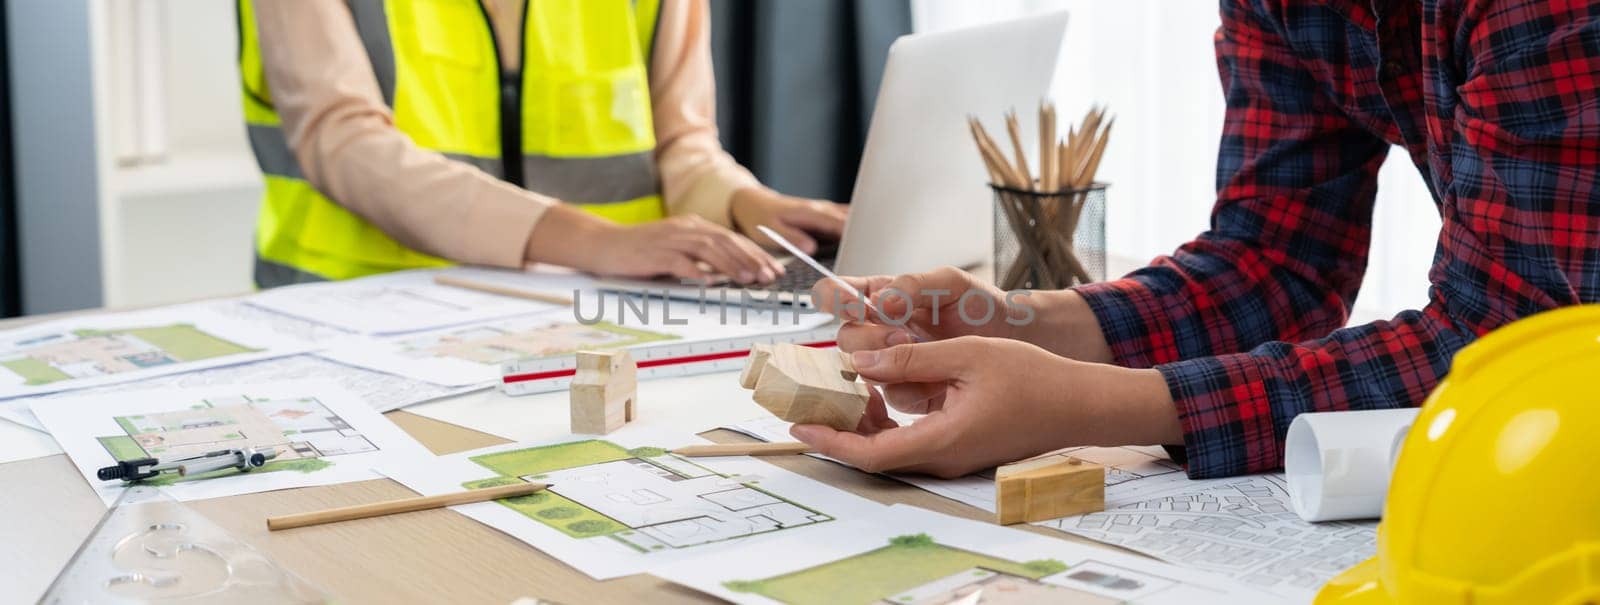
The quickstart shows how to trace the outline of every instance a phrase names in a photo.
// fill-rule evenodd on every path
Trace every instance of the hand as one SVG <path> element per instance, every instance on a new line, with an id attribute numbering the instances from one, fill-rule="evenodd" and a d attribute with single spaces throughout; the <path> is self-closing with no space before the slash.
<path id="1" fill-rule="evenodd" d="M 747 187 L 736 192 L 731 202 L 731 211 L 734 225 L 744 234 L 770 249 L 775 249 L 779 246 L 757 230 L 758 226 L 767 226 L 808 254 L 814 254 L 818 248 L 816 234 L 836 241 L 841 237 L 849 206 L 826 201 L 786 196 L 765 187 Z"/>
<path id="2" fill-rule="evenodd" d="M 783 265 L 749 239 L 697 216 L 687 215 L 630 226 L 619 226 L 604 231 L 589 249 L 595 258 L 583 268 L 599 274 L 629 277 L 650 277 L 664 275 L 703 282 L 713 281 L 713 274 L 724 275 L 741 284 L 771 282 L 784 272 Z"/>
<path id="3" fill-rule="evenodd" d="M 857 372 L 870 381 L 886 384 L 889 404 L 902 411 L 927 414 L 909 426 L 899 426 L 887 416 L 884 401 L 875 395 L 855 432 L 844 432 L 820 425 L 795 425 L 790 434 L 826 455 L 871 472 L 898 470 L 951 478 L 1070 446 L 1182 443 L 1181 425 L 1160 372 L 1084 363 L 1058 357 L 1032 345 L 1016 341 L 968 336 L 935 342 L 895 346 L 881 351 L 860 351 L 851 356 Z"/>
<path id="4" fill-rule="evenodd" d="M 880 349 L 894 345 L 967 336 L 1014 338 L 1020 328 L 1025 328 L 1034 316 L 1030 292 L 1006 293 L 966 272 L 952 267 L 945 267 L 929 272 L 897 276 L 849 277 L 842 278 L 862 293 L 883 316 L 872 315 L 857 298 L 830 280 L 819 281 L 812 289 L 812 299 L 822 311 L 850 320 L 840 328 L 837 340 L 841 349 L 848 352 Z"/>
<path id="5" fill-rule="evenodd" d="M 897 276 L 849 277 L 842 278 L 865 296 L 882 314 L 869 313 L 858 299 L 827 279 L 813 286 L 812 299 L 819 309 L 847 320 L 838 333 L 839 348 L 846 351 L 882 349 L 889 346 L 970 335 L 1014 339 L 1031 343 L 1059 356 L 1096 363 L 1110 363 L 1114 359 L 1099 322 L 1086 300 L 1074 290 L 1005 292 L 971 274 L 952 267 L 944 267 L 930 272 Z"/>

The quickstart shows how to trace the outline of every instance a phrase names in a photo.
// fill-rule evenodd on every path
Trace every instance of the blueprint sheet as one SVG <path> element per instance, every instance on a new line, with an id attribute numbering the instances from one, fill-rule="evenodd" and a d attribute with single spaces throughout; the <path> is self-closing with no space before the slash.
<path id="1" fill-rule="evenodd" d="M 307 380 L 335 381 L 344 389 L 358 395 L 370 408 L 382 412 L 472 391 L 476 388 L 445 387 L 422 381 L 346 365 L 309 354 L 304 354 L 250 363 L 162 376 L 139 381 L 59 393 L 33 398 L 0 401 L 0 417 L 28 427 L 43 430 L 29 408 L 82 395 L 141 390 L 238 385 L 258 385 Z"/>
<path id="2" fill-rule="evenodd" d="M 374 467 L 428 456 L 428 451 L 402 430 L 333 382 L 301 381 L 267 385 L 147 390 L 80 396 L 35 410 L 36 414 L 98 495 L 109 505 L 124 492 L 125 482 L 98 480 L 95 470 L 121 461 L 145 458 L 176 459 L 224 449 L 276 450 L 276 458 L 245 474 L 232 469 L 182 476 L 171 472 L 142 482 L 162 487 L 173 498 L 183 501 L 377 478 Z"/>
<path id="3" fill-rule="evenodd" d="M 1181 467 L 1170 461 L 1159 447 L 1081 447 L 1067 449 L 1063 452 L 1107 467 L 1106 494 L 1108 505 L 1137 502 L 1148 495 L 1189 483 Z M 942 479 L 921 475 L 888 473 L 888 476 L 930 492 L 990 512 L 995 510 L 995 493 L 993 469 L 954 479 Z M 769 415 L 721 427 L 767 441 L 794 441 L 788 432 L 791 424 Z M 890 411 L 896 420 L 904 424 L 915 418 Z"/>
<path id="4" fill-rule="evenodd" d="M 1067 452 L 1107 466 L 1107 512 L 1035 523 L 1137 551 L 1174 563 L 1219 573 L 1294 601 L 1309 601 L 1316 589 L 1337 573 L 1374 554 L 1376 522 L 1306 523 L 1292 512 L 1283 474 L 1256 475 L 1222 480 L 1193 481 L 1158 448 L 1126 447 L 1118 448 L 1075 448 Z M 994 479 L 991 471 L 950 480 L 917 475 L 888 475 L 918 488 L 989 511 L 994 511 Z M 723 427 L 767 441 L 791 441 L 787 423 L 770 415 Z M 915 417 L 895 417 L 903 423 Z"/>
<path id="5" fill-rule="evenodd" d="M 1295 601 L 1308 602 L 1323 583 L 1347 568 L 1375 554 L 1376 522 L 1304 522 L 1292 510 L 1282 473 L 1193 482 L 1137 502 L 1110 505 L 1105 512 L 1036 523 L 1099 541 L 1129 548 L 1170 562 L 1217 573 Z"/>
<path id="6" fill-rule="evenodd" d="M 666 450 L 703 440 L 631 426 L 604 436 L 568 436 L 548 441 L 511 444 L 379 468 L 381 473 L 426 496 L 518 482 L 549 483 L 551 488 L 529 496 L 451 507 L 456 511 L 525 542 L 598 580 L 637 573 L 711 551 L 739 552 L 752 545 L 784 536 L 805 541 L 819 529 L 841 521 L 866 517 L 884 510 L 881 505 L 749 457 L 681 458 Z"/>
<path id="7" fill-rule="evenodd" d="M 488 284 L 518 273 L 469 268 L 406 271 L 355 280 L 306 284 L 267 290 L 245 299 L 250 305 L 364 334 L 399 334 L 554 309 L 557 305 L 435 284 L 434 277 L 441 274 Z"/>
<path id="8" fill-rule="evenodd" d="M 941 514 L 905 505 L 894 505 L 880 519 L 836 523 L 804 539 L 778 539 L 731 552 L 717 553 L 656 570 L 653 574 L 733 602 L 750 604 L 829 605 L 836 603 L 886 603 L 924 605 L 948 605 L 1020 603 L 1120 604 L 1261 603 L 1281 600 L 1225 578 L 1116 551 Z"/>

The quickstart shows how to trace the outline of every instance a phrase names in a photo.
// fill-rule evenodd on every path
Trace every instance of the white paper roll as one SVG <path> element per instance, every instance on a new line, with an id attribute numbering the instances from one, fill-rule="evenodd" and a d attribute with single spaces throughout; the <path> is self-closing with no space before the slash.
<path id="1" fill-rule="evenodd" d="M 1292 506 L 1300 517 L 1310 522 L 1380 518 L 1394 463 L 1404 439 L 1419 411 L 1416 407 L 1403 409 L 1314 413 L 1301 414 L 1294 419 L 1288 431 L 1285 448 L 1285 469 Z"/>

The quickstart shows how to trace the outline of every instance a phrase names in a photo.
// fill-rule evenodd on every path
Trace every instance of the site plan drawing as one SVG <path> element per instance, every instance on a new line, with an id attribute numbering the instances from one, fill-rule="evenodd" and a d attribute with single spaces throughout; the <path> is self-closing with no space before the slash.
<path id="1" fill-rule="evenodd" d="M 1295 601 L 1309 601 L 1319 587 L 1336 574 L 1372 556 L 1375 551 L 1376 522 L 1304 522 L 1292 510 L 1282 473 L 1197 482 L 1138 502 L 1110 506 L 1103 512 L 1038 523 L 1091 539 L 1132 549 L 1170 562 L 1221 574 Z"/>
<path id="2" fill-rule="evenodd" d="M 587 325 L 576 322 L 569 309 L 564 308 L 542 313 L 431 331 L 391 338 L 352 343 L 321 353 L 330 359 L 379 371 L 411 377 L 445 386 L 464 386 L 489 383 L 500 378 L 500 364 L 505 362 L 574 353 L 579 350 L 621 348 L 638 344 L 674 339 L 673 335 L 632 327 L 626 327 L 604 322 Z"/>
<path id="3" fill-rule="evenodd" d="M 380 472 L 425 495 L 522 482 L 549 483 L 549 489 L 530 496 L 456 507 L 458 511 L 544 551 L 598 580 L 640 572 L 706 551 L 743 548 L 766 539 L 799 534 L 881 509 L 879 505 L 744 456 L 688 459 L 668 453 L 666 449 L 700 440 L 652 434 L 628 428 L 603 438 L 579 436 L 541 444 L 515 444 L 437 458 L 431 461 L 381 468 Z"/>
<path id="4" fill-rule="evenodd" d="M 804 539 L 786 538 L 751 546 L 741 551 L 710 554 L 657 570 L 653 574 L 736 603 L 806 605 L 859 604 L 902 605 L 946 605 L 1054 603 L 1092 605 L 1127 603 L 1263 602 L 1276 600 L 1223 578 L 1117 552 L 954 517 L 904 505 L 894 505 L 878 520 L 861 519 L 832 526 Z"/>
<path id="5" fill-rule="evenodd" d="M 256 360 L 298 352 L 306 348 L 305 343 L 221 316 L 200 304 L 138 312 L 63 319 L 0 333 L 0 399 L 138 379 L 150 376 Z"/>
<path id="6" fill-rule="evenodd" d="M 1106 496 L 1108 507 L 1117 503 L 1138 501 L 1145 494 L 1163 491 L 1188 482 L 1182 468 L 1168 458 L 1159 447 L 1082 447 L 1066 449 L 1062 452 L 1106 467 Z M 991 512 L 995 511 L 995 490 L 993 468 L 957 479 L 942 479 L 921 475 L 889 473 L 889 476 L 935 494 Z M 793 441 L 788 431 L 791 424 L 773 416 L 766 416 L 723 427 L 766 441 Z M 900 423 L 910 422 L 914 416 L 892 413 Z"/>
<path id="7" fill-rule="evenodd" d="M 332 382 L 300 382 L 268 387 L 219 387 L 183 390 L 145 390 L 86 396 L 36 407 L 34 412 L 108 505 L 122 492 L 123 482 L 98 480 L 94 471 L 117 461 L 144 458 L 173 459 L 219 450 L 251 448 L 276 451 L 277 455 L 263 467 L 247 473 L 226 470 L 189 476 L 164 474 L 143 482 L 160 486 L 176 499 L 187 500 L 374 478 L 374 465 L 395 458 L 407 459 L 426 455 L 426 450 L 358 398 Z"/>
<path id="8" fill-rule="evenodd" d="M 490 275 L 504 272 L 456 268 L 457 269 L 406 271 L 350 281 L 307 284 L 268 290 L 248 298 L 250 304 L 281 313 L 318 322 L 363 334 L 380 335 L 407 333 L 537 312 L 557 308 L 552 304 L 486 293 L 433 283 L 434 276 L 442 274 L 483 281 Z"/>

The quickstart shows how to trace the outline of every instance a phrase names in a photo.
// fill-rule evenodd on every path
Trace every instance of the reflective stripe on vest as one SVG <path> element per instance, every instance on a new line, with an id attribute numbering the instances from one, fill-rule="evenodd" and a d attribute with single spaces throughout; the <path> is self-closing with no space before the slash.
<path id="1" fill-rule="evenodd" d="M 502 78 L 493 31 L 482 6 L 476 0 L 347 0 L 362 44 L 366 50 L 385 102 L 393 109 L 395 125 L 417 145 L 474 166 L 498 178 L 506 178 L 505 143 L 520 138 L 520 157 L 511 157 L 522 176 L 520 185 L 619 222 L 638 223 L 664 217 L 654 161 L 654 141 L 647 67 L 660 0 L 542 0 L 524 3 L 522 80 Z M 258 222 L 257 253 L 261 259 L 332 280 L 402 269 L 446 265 L 447 261 L 407 248 L 314 189 L 305 179 L 280 127 L 262 67 L 251 0 L 238 0 L 241 68 L 246 121 L 251 144 L 267 182 Z M 513 130 L 502 130 L 502 113 L 514 114 Z M 520 96 L 520 103 L 505 105 L 503 101 Z"/>

